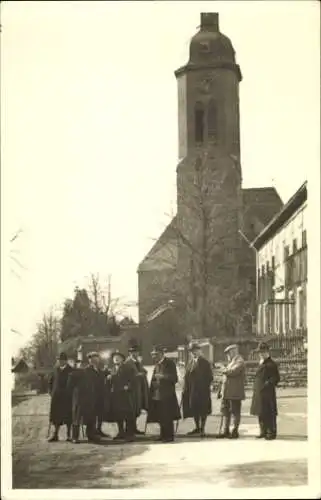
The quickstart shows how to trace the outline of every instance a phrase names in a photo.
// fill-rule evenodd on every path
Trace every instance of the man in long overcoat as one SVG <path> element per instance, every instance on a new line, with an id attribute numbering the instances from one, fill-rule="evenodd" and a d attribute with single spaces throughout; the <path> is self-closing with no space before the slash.
<path id="1" fill-rule="evenodd" d="M 256 437 L 271 440 L 276 439 L 277 431 L 277 411 L 276 388 L 280 380 L 279 370 L 277 365 L 270 356 L 269 347 L 266 343 L 262 342 L 259 345 L 257 350 L 259 354 L 260 360 L 258 368 L 255 375 L 252 400 L 250 414 L 258 416 L 260 434 Z"/>
<path id="2" fill-rule="evenodd" d="M 73 431 L 73 442 L 78 444 L 80 425 L 82 424 L 86 425 L 86 433 L 89 442 L 98 442 L 100 438 L 97 433 L 96 428 L 97 421 L 101 413 L 101 406 L 105 396 L 104 385 L 105 378 L 103 371 L 99 369 L 99 364 L 100 358 L 98 352 L 93 352 L 88 354 L 87 358 L 89 363 L 87 367 L 75 369 L 69 380 L 69 390 L 72 391 L 72 409 Z"/>
<path id="3" fill-rule="evenodd" d="M 174 421 L 179 420 L 181 416 L 176 394 L 175 387 L 178 380 L 176 366 L 172 360 L 165 357 L 165 351 L 160 347 L 155 347 L 151 354 L 152 354 L 155 364 L 150 386 L 149 397 L 147 422 L 156 422 L 160 424 L 160 436 L 159 440 L 163 442 L 170 442 L 174 441 Z"/>
<path id="4" fill-rule="evenodd" d="M 212 409 L 211 396 L 211 384 L 213 379 L 213 375 L 210 363 L 203 357 L 200 345 L 194 342 L 190 344 L 189 349 L 191 353 L 191 359 L 187 365 L 184 379 L 183 394 L 182 393 L 183 418 L 188 418 L 193 417 L 195 422 L 195 429 L 187 434 L 205 436 L 205 427 L 207 416 L 211 414 Z"/>
<path id="5" fill-rule="evenodd" d="M 67 361 L 67 355 L 62 352 L 58 358 L 58 365 L 54 370 L 49 379 L 49 392 L 51 396 L 50 413 L 50 423 L 54 425 L 54 434 L 50 437 L 49 442 L 54 442 L 58 441 L 59 437 L 58 435 L 60 426 L 65 424 L 67 427 L 67 441 L 71 441 L 72 406 L 71 395 L 70 391 L 68 389 L 68 380 L 70 375 L 73 370 Z"/>
<path id="6" fill-rule="evenodd" d="M 143 368 L 142 364 L 139 360 L 139 349 L 137 345 L 134 345 L 129 348 L 129 353 L 127 358 L 124 364 L 131 366 L 137 370 L 137 374 L 134 389 L 135 427 L 135 434 L 138 435 L 144 434 L 144 432 L 138 430 L 137 425 L 137 419 L 140 415 L 142 410 L 147 411 L 148 407 L 148 392 L 149 390 L 147 376 L 147 371 Z"/>
<path id="7" fill-rule="evenodd" d="M 223 433 L 218 436 L 221 438 L 230 438 L 237 439 L 239 435 L 238 431 L 241 418 L 241 404 L 245 397 L 245 364 L 241 355 L 240 357 L 238 346 L 234 344 L 227 347 L 224 352 L 226 353 L 228 359 L 228 363 L 226 367 L 223 371 L 223 378 L 221 386 L 218 393 L 218 398 L 222 398 L 221 411 L 224 424 L 224 428 Z M 233 428 L 230 434 L 230 424 L 232 415 L 233 417 Z"/>
<path id="8" fill-rule="evenodd" d="M 135 401 L 135 393 L 137 376 L 138 372 L 135 365 L 125 363 L 125 356 L 117 350 L 112 355 L 113 366 L 107 378 L 110 385 L 111 398 L 109 416 L 108 414 L 107 420 L 111 422 L 116 422 L 118 426 L 118 433 L 115 439 L 125 439 L 129 441 L 134 440 L 135 432 L 135 422 L 136 418 Z"/>

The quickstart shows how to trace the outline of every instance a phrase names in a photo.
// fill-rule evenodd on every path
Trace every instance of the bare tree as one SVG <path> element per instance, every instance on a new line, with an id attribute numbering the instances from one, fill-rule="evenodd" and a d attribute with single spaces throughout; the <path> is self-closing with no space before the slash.
<path id="1" fill-rule="evenodd" d="M 220 158 L 214 148 L 195 155 L 194 162 L 182 166 L 182 174 L 178 173 L 178 214 L 171 220 L 171 229 L 175 232 L 178 251 L 175 285 L 171 287 L 176 310 L 182 321 L 182 327 L 196 337 L 219 334 L 221 331 L 233 333 L 238 330 L 247 311 L 249 300 L 254 291 L 240 285 L 238 262 L 240 258 L 238 229 L 240 225 L 241 199 L 240 167 L 236 157 Z M 158 260 L 173 264 L 175 256 L 170 254 L 170 245 L 167 245 L 167 251 L 158 256 Z"/>

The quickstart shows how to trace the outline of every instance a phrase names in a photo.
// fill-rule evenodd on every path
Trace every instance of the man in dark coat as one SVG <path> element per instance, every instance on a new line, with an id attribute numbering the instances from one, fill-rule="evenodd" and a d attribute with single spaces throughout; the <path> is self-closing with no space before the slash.
<path id="1" fill-rule="evenodd" d="M 176 367 L 174 362 L 170 359 L 166 358 L 164 350 L 160 347 L 155 347 L 151 354 L 152 354 L 155 364 L 150 386 L 147 422 L 156 422 L 160 424 L 160 436 L 159 440 L 163 442 L 170 442 L 174 441 L 174 421 L 181 419 L 180 411 L 175 390 L 175 386 L 178 380 Z"/>
<path id="2" fill-rule="evenodd" d="M 137 345 L 134 345 L 129 348 L 129 353 L 127 358 L 125 364 L 136 368 L 137 372 L 136 380 L 134 390 L 134 397 L 135 419 L 135 435 L 141 435 L 145 433 L 138 430 L 137 425 L 137 419 L 140 415 L 142 410 L 147 411 L 148 407 L 148 388 L 147 371 L 143 368 L 142 364 L 139 360 L 139 349 Z"/>
<path id="3" fill-rule="evenodd" d="M 257 350 L 259 354 L 260 360 L 259 366 L 256 373 L 254 383 L 252 400 L 250 414 L 258 416 L 260 431 L 258 438 L 264 438 L 268 440 L 272 440 L 276 438 L 277 432 L 277 424 L 276 426 L 277 413 L 276 388 L 280 380 L 279 370 L 277 365 L 270 356 L 269 347 L 266 343 L 262 342 L 259 345 Z"/>
<path id="4" fill-rule="evenodd" d="M 72 391 L 72 403 L 73 443 L 79 443 L 79 432 L 81 423 L 86 425 L 86 433 L 89 442 L 99 442 L 100 438 L 97 434 L 96 428 L 96 424 L 101 412 L 101 407 L 104 397 L 104 373 L 99 368 L 99 362 L 100 360 L 98 352 L 93 352 L 88 354 L 87 358 L 89 363 L 87 367 L 75 369 L 69 380 L 69 390 Z"/>
<path id="5" fill-rule="evenodd" d="M 202 355 L 200 344 L 195 343 L 191 343 L 189 347 L 191 354 L 191 358 L 186 368 L 182 398 L 183 414 L 183 418 L 188 418 L 193 417 L 195 422 L 195 429 L 188 433 L 190 435 L 198 435 L 205 436 L 205 427 L 207 416 L 211 414 L 212 409 L 211 396 L 211 383 L 213 379 L 213 374 L 210 364 Z"/>
<path id="6" fill-rule="evenodd" d="M 241 418 L 241 406 L 242 402 L 245 398 L 245 364 L 243 359 L 239 352 L 238 344 L 233 344 L 224 349 L 228 359 L 228 363 L 226 367 L 223 371 L 223 379 L 218 394 L 218 398 L 222 398 L 221 411 L 224 422 L 224 428 L 223 433 L 218 436 L 220 438 L 229 438 L 236 439 L 240 436 L 238 431 Z M 230 428 L 231 416 L 233 416 L 233 428 L 230 434 Z"/>
<path id="7" fill-rule="evenodd" d="M 67 355 L 62 352 L 58 358 L 58 365 L 54 370 L 49 380 L 49 392 L 51 396 L 50 413 L 50 421 L 54 426 L 54 434 L 49 440 L 49 442 L 57 442 L 59 438 L 59 430 L 60 426 L 65 424 L 67 427 L 67 441 L 71 441 L 72 406 L 71 399 L 71 394 L 68 388 L 68 380 L 70 375 L 73 370 L 67 361 Z"/>
<path id="8" fill-rule="evenodd" d="M 113 366 L 107 378 L 110 385 L 111 398 L 109 416 L 107 420 L 112 422 L 116 422 L 118 426 L 118 433 L 115 439 L 125 439 L 128 441 L 133 441 L 135 434 L 135 422 L 136 418 L 135 407 L 135 396 L 136 382 L 138 371 L 134 365 L 125 363 L 125 356 L 117 350 L 112 355 Z"/>

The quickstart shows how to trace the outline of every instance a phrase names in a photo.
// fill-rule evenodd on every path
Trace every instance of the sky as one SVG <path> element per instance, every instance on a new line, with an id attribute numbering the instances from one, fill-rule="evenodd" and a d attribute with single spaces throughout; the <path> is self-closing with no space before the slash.
<path id="1" fill-rule="evenodd" d="M 137 300 L 137 266 L 166 225 L 175 207 L 176 188 L 175 179 L 178 153 L 177 90 L 174 71 L 188 60 L 189 39 L 195 34 L 200 23 L 200 12 L 220 12 L 220 30 L 232 40 L 243 76 L 240 88 L 241 128 L 241 157 L 244 187 L 275 186 L 284 202 L 319 169 L 319 89 L 320 79 L 319 32 L 319 3 L 307 1 L 221 2 L 67 2 L 26 2 L 2 2 L 1 9 L 2 39 L 1 49 L 2 225 L 2 267 L 5 283 L 2 287 L 3 328 L 10 332 L 10 347 L 13 353 L 29 339 L 42 315 L 52 307 L 58 312 L 66 298 L 72 296 L 75 286 L 86 286 L 90 273 L 99 273 L 102 283 L 112 274 L 111 294 L 128 302 Z M 21 232 L 14 242 L 8 243 L 19 228 Z M 129 313 L 137 317 L 136 308 L 130 308 Z"/>

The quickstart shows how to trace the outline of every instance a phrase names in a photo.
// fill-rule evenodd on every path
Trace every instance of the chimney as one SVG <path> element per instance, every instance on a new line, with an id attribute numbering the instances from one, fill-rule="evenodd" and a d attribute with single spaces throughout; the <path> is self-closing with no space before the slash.
<path id="1" fill-rule="evenodd" d="M 213 31 L 218 32 L 219 30 L 219 14 L 217 13 L 201 13 L 201 29 L 209 31 Z"/>

